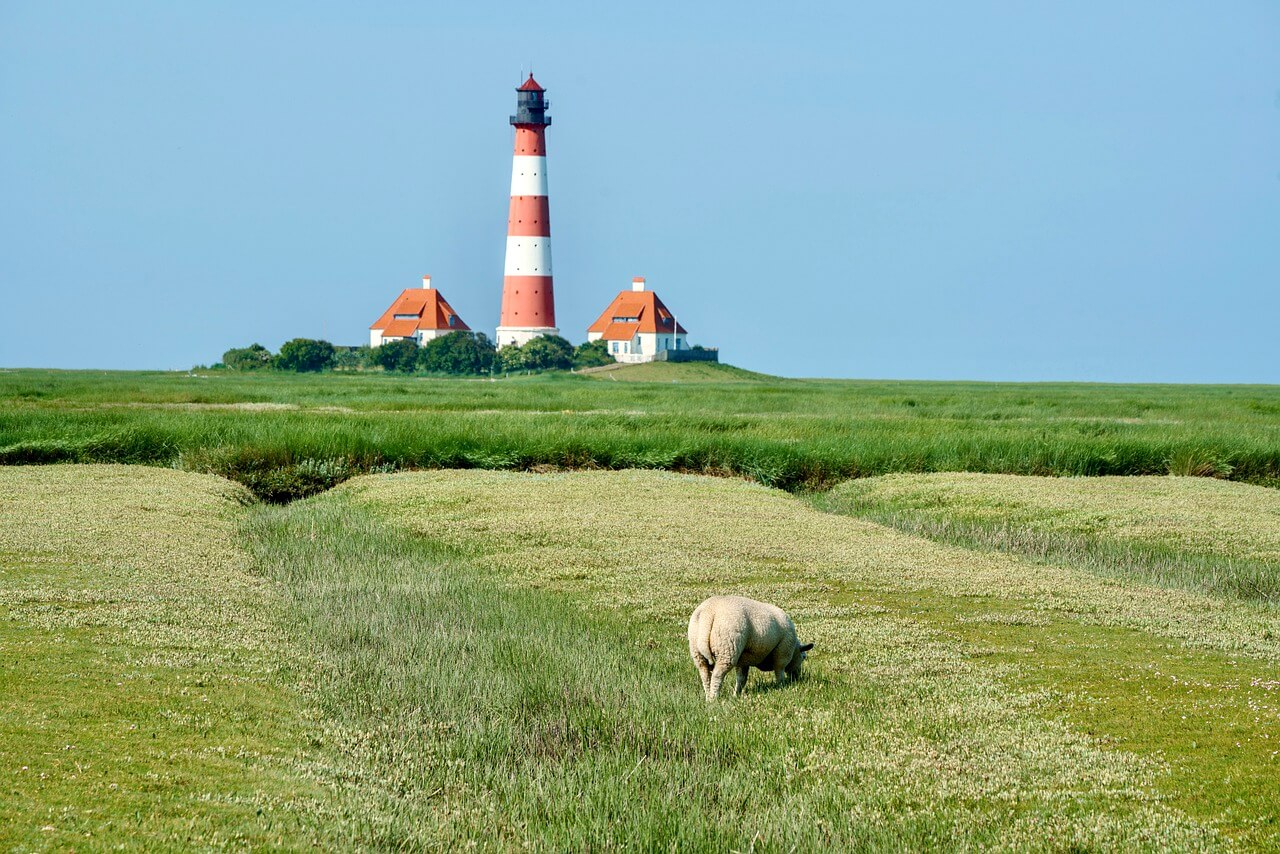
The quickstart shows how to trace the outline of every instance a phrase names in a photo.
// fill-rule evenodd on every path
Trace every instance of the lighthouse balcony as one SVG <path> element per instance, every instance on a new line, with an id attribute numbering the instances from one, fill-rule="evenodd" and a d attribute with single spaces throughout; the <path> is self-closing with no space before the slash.
<path id="1" fill-rule="evenodd" d="M 510 124 L 515 125 L 550 125 L 552 121 L 551 117 L 542 115 L 535 115 L 530 112 L 521 111 L 516 115 L 510 116 Z"/>

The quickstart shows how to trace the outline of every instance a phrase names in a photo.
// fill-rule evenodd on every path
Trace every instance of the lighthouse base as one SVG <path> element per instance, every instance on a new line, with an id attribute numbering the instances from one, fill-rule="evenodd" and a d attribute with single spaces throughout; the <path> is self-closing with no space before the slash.
<path id="1" fill-rule="evenodd" d="M 521 346 L 536 337 L 551 335 L 559 336 L 559 329 L 554 327 L 500 327 L 496 329 L 495 343 L 498 349 L 508 346 Z"/>

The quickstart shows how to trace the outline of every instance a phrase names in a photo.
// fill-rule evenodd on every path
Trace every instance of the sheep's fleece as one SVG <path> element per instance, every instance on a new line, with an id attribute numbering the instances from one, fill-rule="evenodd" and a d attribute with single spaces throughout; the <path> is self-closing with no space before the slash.
<path id="1" fill-rule="evenodd" d="M 716 596 L 707 599 L 696 608 L 690 618 L 688 633 L 690 654 L 698 669 L 707 700 L 716 699 L 724 677 L 730 669 L 738 668 L 736 693 L 740 695 L 746 684 L 750 667 L 773 672 L 779 685 L 800 677 L 803 663 L 813 644 L 799 645 L 793 622 L 784 611 L 774 605 L 739 596 Z"/>

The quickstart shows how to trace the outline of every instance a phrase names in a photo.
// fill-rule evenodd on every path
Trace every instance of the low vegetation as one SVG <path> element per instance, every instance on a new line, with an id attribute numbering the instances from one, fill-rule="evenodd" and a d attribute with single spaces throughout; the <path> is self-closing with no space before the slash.
<path id="1" fill-rule="evenodd" d="M 1280 845 L 1275 729 L 1280 720 L 1280 612 L 1260 602 L 1097 575 L 1091 568 L 933 542 L 872 522 L 817 510 L 804 500 L 739 480 L 651 472 L 417 472 L 354 478 L 321 496 L 284 506 L 246 504 L 241 490 L 220 479 L 150 468 L 58 466 L 2 469 L 0 643 L 20 652 L 1 670 L 0 763 L 11 776 L 0 794 L 0 844 L 7 848 L 102 847 L 128 839 L 147 847 L 465 848 L 746 850 L 928 848 L 1196 850 Z M 708 705 L 687 652 L 684 628 L 692 607 L 712 592 L 737 592 L 784 606 L 814 648 L 803 682 L 781 689 L 754 673 L 743 697 Z M 1267 547 L 1267 533 L 1246 519 L 1247 546 L 1204 525 L 1193 538 L 1208 553 Z M 1192 508 L 1205 481 L 1170 477 L 1165 501 Z M 1124 499 L 1079 498 L 1124 529 Z"/>
<path id="2" fill-rule="evenodd" d="M 855 515 L 934 539 L 981 548 L 996 549 L 1087 567 L 1101 573 L 1280 604 L 1280 491 L 1201 477 L 1046 478 L 964 473 L 914 475 L 890 475 L 845 483 L 816 500 L 826 509 Z"/>

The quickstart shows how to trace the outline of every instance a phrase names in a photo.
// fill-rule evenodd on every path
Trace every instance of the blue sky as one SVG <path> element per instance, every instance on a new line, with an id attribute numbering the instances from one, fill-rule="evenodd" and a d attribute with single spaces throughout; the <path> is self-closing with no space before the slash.
<path id="1" fill-rule="evenodd" d="M 225 348 L 302 336 L 355 345 L 394 296 L 427 272 L 466 321 L 492 335 L 500 302 L 515 86 L 531 65 L 553 104 L 548 140 L 558 325 L 575 344 L 617 291 L 642 274 L 690 328 L 693 342 L 719 346 L 726 362 L 788 376 L 1280 383 L 1280 3 L 1266 2 L 1003 2 L 527 4 L 0 2 L 0 366 L 179 368 L 217 360 Z"/>

